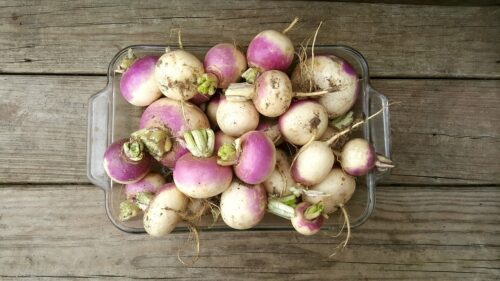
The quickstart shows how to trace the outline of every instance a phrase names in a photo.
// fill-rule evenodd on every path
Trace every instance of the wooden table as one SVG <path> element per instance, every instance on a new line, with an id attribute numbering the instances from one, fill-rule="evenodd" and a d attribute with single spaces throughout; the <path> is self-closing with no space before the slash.
<path id="1" fill-rule="evenodd" d="M 457 1 L 441 1 L 441 5 L 406 5 L 289 1 L 257 3 L 251 0 L 226 4 L 201 1 L 153 1 L 141 4 L 131 1 L 30 1 L 2 0 L 0 6 L 0 280 L 43 280 L 50 279 L 73 280 L 84 278 L 93 280 L 158 279 L 202 280 L 336 280 L 367 279 L 477 280 L 500 279 L 500 7 L 492 1 L 483 1 L 484 7 L 474 7 L 474 1 L 466 1 L 464 8 L 453 6 Z M 105 85 L 108 62 L 119 49 L 132 44 L 168 44 L 169 29 L 182 27 L 184 45 L 207 45 L 234 40 L 244 45 L 262 29 L 281 29 L 298 15 L 302 20 L 290 34 L 295 43 L 311 36 L 320 20 L 326 20 L 317 39 L 319 45 L 346 44 L 360 50 L 369 62 L 374 86 L 394 101 L 402 102 L 392 108 L 393 159 L 398 167 L 377 187 L 377 208 L 370 220 L 354 232 L 349 247 L 333 259 L 327 258 L 338 241 L 325 234 L 309 237 L 283 232 L 202 233 L 202 252 L 199 261 L 192 267 L 182 266 L 177 260 L 175 248 L 187 238 L 184 234 L 172 235 L 160 240 L 141 235 L 130 235 L 117 230 L 106 217 L 102 190 L 89 184 L 85 174 L 86 158 L 87 99 Z"/>

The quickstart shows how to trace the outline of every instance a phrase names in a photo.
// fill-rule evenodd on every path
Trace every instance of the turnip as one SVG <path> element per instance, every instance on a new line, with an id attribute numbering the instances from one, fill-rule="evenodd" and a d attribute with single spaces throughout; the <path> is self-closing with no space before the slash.
<path id="1" fill-rule="evenodd" d="M 296 66 L 292 74 L 291 79 L 294 91 L 302 91 L 308 92 L 322 90 L 326 92 L 320 92 L 319 101 L 327 110 L 329 117 L 334 118 L 342 115 L 348 112 L 354 104 L 359 94 L 361 88 L 357 73 L 348 62 L 334 55 L 320 55 L 311 57 L 300 63 Z"/>
<path id="2" fill-rule="evenodd" d="M 136 60 L 130 65 L 124 66 L 127 68 L 122 70 L 124 72 L 120 80 L 120 93 L 127 101 L 133 105 L 140 106 L 146 106 L 150 104 L 161 96 L 161 92 L 159 88 L 154 75 L 155 69 L 155 65 L 158 60 L 158 56 L 147 56 Z"/>
<path id="3" fill-rule="evenodd" d="M 162 131 L 165 136 L 165 140 L 171 141 L 171 149 L 161 156 L 156 155 L 157 160 L 165 166 L 171 168 L 175 166 L 175 161 L 188 152 L 182 139 L 184 133 L 191 130 L 209 128 L 209 122 L 205 114 L 197 107 L 187 102 L 181 102 L 166 98 L 161 98 L 146 108 L 141 117 L 139 125 L 141 129 L 149 128 L 147 129 L 155 128 Z M 150 142 L 153 144 L 156 142 Z"/>
<path id="4" fill-rule="evenodd" d="M 277 117 L 286 111 L 290 105 L 291 102 L 294 95 L 291 83 L 286 73 L 276 70 L 270 70 L 262 73 L 256 80 L 254 85 L 247 83 L 236 83 L 229 86 L 225 93 L 226 97 L 243 97 L 247 99 L 252 99 L 257 111 L 263 115 L 269 117 Z"/>
<path id="5" fill-rule="evenodd" d="M 381 169 L 385 169 L 394 167 L 391 160 L 384 157 L 380 155 L 377 155 L 373 146 L 367 140 L 359 138 L 355 138 L 348 141 L 344 146 L 341 152 L 341 163 L 342 167 L 345 171 L 351 175 L 356 176 L 361 176 L 366 174 L 375 167 Z"/>
<path id="6" fill-rule="evenodd" d="M 224 144 L 232 144 L 235 140 L 235 138 L 228 135 L 221 131 L 217 131 L 215 134 L 215 140 L 214 147 L 214 151 L 218 151 Z"/>
<path id="7" fill-rule="evenodd" d="M 185 132 L 192 130 L 209 128 L 209 122 L 205 114 L 198 107 L 187 102 L 181 103 L 181 102 L 166 98 L 161 98 L 150 105 L 146 108 L 141 117 L 139 126 L 141 129 L 154 127 L 158 128 L 167 129 L 173 137 L 182 137 Z"/>
<path id="8" fill-rule="evenodd" d="M 319 232 L 324 223 L 324 219 L 323 212 L 324 207 L 322 203 L 312 204 L 307 202 L 303 202 L 294 207 L 286 204 L 277 199 L 271 199 L 268 203 L 268 211 L 271 213 L 290 220 L 295 230 L 301 234 L 306 235 L 312 235 Z"/>
<path id="9" fill-rule="evenodd" d="M 282 134 L 286 141 L 296 145 L 303 145 L 310 141 L 319 139 L 325 131 L 328 125 L 328 116 L 325 108 L 317 102 L 313 100 L 301 100 L 293 103 L 285 113 L 279 117 L 279 126 Z"/>
<path id="10" fill-rule="evenodd" d="M 191 154 L 186 154 L 177 160 L 173 174 L 174 181 L 178 189 L 183 193 L 192 198 L 208 198 L 219 194 L 229 187 L 233 176 L 231 167 L 217 165 L 217 157 L 212 156 L 214 148 L 214 132 L 210 129 L 205 130 L 195 130 L 184 134 L 187 148 L 190 150 Z"/>
<path id="11" fill-rule="evenodd" d="M 218 128 L 217 119 L 216 115 L 221 99 L 221 98 L 220 94 L 216 94 L 211 97 L 211 98 L 206 107 L 206 116 L 207 116 L 212 128 L 214 129 Z"/>
<path id="12" fill-rule="evenodd" d="M 309 186 L 317 184 L 324 180 L 332 168 L 335 161 L 335 157 L 328 143 L 319 141 L 314 141 L 302 147 L 299 151 L 291 166 L 291 170 L 293 178 L 296 182 L 303 184 L 301 185 Z"/>
<path id="13" fill-rule="evenodd" d="M 237 48 L 234 44 L 222 43 L 214 46 L 206 53 L 204 61 L 204 66 L 206 73 L 199 78 L 198 79 L 198 92 L 208 95 L 213 95 L 217 88 L 225 89 L 232 83 L 237 82 L 242 74 L 247 68 L 246 58 L 242 51 Z"/>
<path id="14" fill-rule="evenodd" d="M 219 163 L 223 165 L 234 165 L 234 171 L 237 177 L 244 182 L 250 184 L 259 184 L 265 181 L 271 174 L 274 169 L 276 162 L 276 149 L 273 143 L 265 133 L 258 131 L 250 131 L 239 138 L 231 145 L 226 144 L 221 147 L 218 152 L 219 159 Z"/>
<path id="15" fill-rule="evenodd" d="M 267 200 L 266 191 L 262 185 L 252 185 L 246 184 L 234 179 L 229 188 L 222 193 L 220 204 L 221 214 L 223 221 L 232 228 L 239 229 L 248 229 L 258 224 L 264 216 L 266 211 Z"/>
<path id="16" fill-rule="evenodd" d="M 238 137 L 245 133 L 256 129 L 259 121 L 259 115 L 251 101 L 231 101 L 221 96 L 221 100 L 218 107 L 216 117 L 219 128 L 226 134 L 234 137 Z"/>
<path id="17" fill-rule="evenodd" d="M 292 42 L 285 34 L 295 25 L 299 18 L 295 18 L 293 22 L 282 32 L 271 30 L 266 30 L 261 32 L 253 38 L 248 47 L 247 52 L 247 61 L 250 68 L 242 76 L 250 83 L 254 82 L 259 73 L 270 70 L 277 70 L 286 71 L 291 64 L 294 56 L 294 47 Z"/>
<path id="18" fill-rule="evenodd" d="M 149 193 L 154 195 L 166 182 L 164 177 L 158 173 L 150 173 L 139 181 L 135 183 L 127 184 L 124 189 L 127 200 L 131 198 L 132 202 L 139 203 L 138 207 L 144 210 L 147 205 L 145 201 L 138 200 L 138 197 L 145 193 Z"/>
<path id="19" fill-rule="evenodd" d="M 169 183 L 162 187 L 150 203 L 148 208 L 145 213 L 143 218 L 143 222 L 146 232 L 152 236 L 158 237 L 163 236 L 171 232 L 181 220 L 181 215 L 186 209 L 188 202 L 188 198 L 176 188 L 175 184 Z"/>
<path id="20" fill-rule="evenodd" d="M 278 119 L 266 118 L 261 118 L 258 126 L 256 130 L 264 132 L 273 142 L 275 145 L 279 145 L 283 142 L 283 138 L 279 129 Z"/>
<path id="21" fill-rule="evenodd" d="M 145 152 L 144 145 L 139 141 L 131 141 L 126 139 L 122 139 L 115 142 L 108 147 L 104 155 L 103 165 L 106 172 L 111 179 L 117 183 L 126 184 L 137 182 L 143 178 L 150 170 L 152 162 L 151 157 Z"/>
<path id="22" fill-rule="evenodd" d="M 280 149 L 276 149 L 276 164 L 274 169 L 270 176 L 265 180 L 262 184 L 265 188 L 269 196 L 278 196 L 280 197 L 292 194 L 289 188 L 296 184 L 295 183 L 290 172 L 290 162 L 286 154 Z"/>
<path id="23" fill-rule="evenodd" d="M 356 182 L 354 177 L 346 173 L 341 168 L 333 168 L 324 180 L 318 184 L 311 187 L 308 189 L 325 193 L 325 195 L 315 196 L 304 194 L 303 197 L 304 201 L 314 204 L 321 201 L 324 205 L 324 213 L 329 214 L 335 212 L 338 208 L 343 206 L 351 199 L 356 187 Z"/>
<path id="24" fill-rule="evenodd" d="M 173 50 L 167 47 L 165 53 L 159 59 L 156 64 L 155 71 L 155 76 L 161 91 L 166 97 L 176 100 L 184 101 L 193 98 L 198 92 L 197 88 L 198 86 L 197 81 L 204 73 L 203 65 L 197 57 L 190 53 L 182 49 L 177 49 Z"/>

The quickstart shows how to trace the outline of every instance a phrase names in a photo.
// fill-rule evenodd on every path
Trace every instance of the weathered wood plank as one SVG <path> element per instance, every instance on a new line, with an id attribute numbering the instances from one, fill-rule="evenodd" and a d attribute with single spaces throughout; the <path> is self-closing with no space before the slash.
<path id="1" fill-rule="evenodd" d="M 374 86 L 394 101 L 403 102 L 391 108 L 393 155 L 397 167 L 384 183 L 397 184 L 454 184 L 492 184 L 499 183 L 500 164 L 497 159 L 500 154 L 500 96 L 498 92 L 500 81 L 496 80 L 481 81 L 477 80 L 381 80 L 373 80 Z M 105 85 L 105 77 L 51 76 L 0 76 L 0 94 L 3 98 L 0 102 L 0 154 L 3 160 L 0 164 L 0 182 L 33 182 L 83 183 L 88 182 L 85 175 L 86 164 L 87 99 Z"/>
<path id="2" fill-rule="evenodd" d="M 125 277 L 191 280 L 203 276 L 203 280 L 256 280 L 264 278 L 275 280 L 350 280 L 354 279 L 373 280 L 494 280 L 500 277 L 499 259 L 500 235 L 500 190 L 496 187 L 379 187 L 376 212 L 368 222 L 354 231 L 350 246 L 332 259 L 327 258 L 339 241 L 326 234 L 308 238 L 291 232 L 257 232 L 201 233 L 202 249 L 200 260 L 192 268 L 181 265 L 176 259 L 177 248 L 186 238 L 187 234 L 178 234 L 159 239 L 152 239 L 145 235 L 125 234 L 114 228 L 105 216 L 102 192 L 96 188 L 83 186 L 6 186 L 0 190 L 0 275 L 2 279 L 19 275 L 29 280 L 46 277 L 66 279 L 72 278 L 118 279 Z"/>
<path id="3" fill-rule="evenodd" d="M 283 29 L 296 15 L 303 19 L 289 35 L 297 43 L 312 35 L 319 21 L 325 21 L 318 38 L 317 44 L 347 44 L 359 50 L 368 58 L 373 76 L 385 77 L 500 77 L 500 7 L 468 7 L 399 5 L 296 1 L 233 1 L 141 1 L 88 1 L 84 3 L 72 1 L 29 1 L 5 0 L 0 2 L 0 43 L 2 54 L 0 58 L 0 72 L 9 73 L 105 73 L 109 61 L 118 50 L 132 44 L 162 44 L 176 42 L 174 36 L 168 40 L 169 29 L 182 27 L 184 45 L 211 45 L 223 41 L 235 41 L 245 46 L 255 34 L 264 29 Z"/>

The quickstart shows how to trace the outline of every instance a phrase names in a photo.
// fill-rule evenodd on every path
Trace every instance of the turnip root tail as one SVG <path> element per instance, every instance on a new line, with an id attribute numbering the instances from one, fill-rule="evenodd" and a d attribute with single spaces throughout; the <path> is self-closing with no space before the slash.
<path id="1" fill-rule="evenodd" d="M 314 73 L 314 51 L 316 39 L 318 34 L 319 30 L 320 29 L 323 22 L 324 21 L 320 21 L 320 22 L 315 32 L 312 43 L 311 50 L 311 73 Z M 312 91 L 312 77 L 309 78 L 310 82 L 310 86 L 309 91 Z"/>
<path id="2" fill-rule="evenodd" d="M 190 266 L 194 265 L 199 258 L 200 252 L 200 241 L 198 228 L 194 224 L 190 223 L 188 223 L 188 228 L 190 231 L 188 238 L 178 250 L 177 255 L 178 260 L 184 265 L 186 266 Z M 188 262 L 185 262 L 183 258 L 181 257 L 181 253 L 187 246 L 194 237 L 195 247 L 195 254 L 193 258 Z"/>
<path id="3" fill-rule="evenodd" d="M 281 32 L 284 34 L 285 34 L 291 30 L 296 24 L 299 20 L 298 16 L 297 18 L 296 16 L 293 21 L 289 24 L 290 25 Z"/>
<path id="4" fill-rule="evenodd" d="M 390 168 L 394 168 L 395 167 L 393 164 L 392 160 L 389 159 L 384 156 L 377 154 L 377 160 L 375 164 L 375 165 L 379 171 L 384 171 Z"/>
<path id="5" fill-rule="evenodd" d="M 359 121 L 355 123 L 351 126 L 349 128 L 345 129 L 331 137 L 330 139 L 326 141 L 328 145 L 331 145 L 336 141 L 342 136 L 352 131 L 363 124 L 367 121 L 375 117 L 383 112 L 386 108 L 386 106 L 383 106 L 380 110 L 375 113 L 371 115 L 367 118 L 363 120 Z"/>
<path id="6" fill-rule="evenodd" d="M 115 71 L 117 73 L 124 73 L 137 59 L 131 48 L 129 48 L 126 55 L 122 60 L 120 64 Z"/>
<path id="7" fill-rule="evenodd" d="M 351 233 L 351 229 L 349 217 L 347 212 L 343 204 L 342 203 L 339 207 L 341 210 L 344 217 L 344 224 L 339 234 L 343 231 L 342 230 L 346 225 L 347 229 L 347 233 L 346 237 L 336 248 L 335 252 L 330 255 L 329 257 L 331 258 L 337 254 L 338 252 L 338 248 L 341 247 L 340 251 L 342 251 L 347 245 L 350 239 Z"/>

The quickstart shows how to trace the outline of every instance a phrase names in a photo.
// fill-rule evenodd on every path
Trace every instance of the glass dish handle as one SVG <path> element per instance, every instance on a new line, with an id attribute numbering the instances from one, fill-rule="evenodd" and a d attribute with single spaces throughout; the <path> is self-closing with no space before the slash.
<path id="1" fill-rule="evenodd" d="M 376 90 L 369 84 L 369 111 L 370 115 L 375 113 L 380 110 L 383 109 L 382 113 L 375 117 L 370 120 L 370 139 L 375 148 L 376 152 L 388 158 L 391 158 L 391 137 L 390 120 L 389 103 L 387 97 Z M 384 170 L 386 171 L 376 173 L 378 180 L 383 176 L 388 175 L 391 169 Z"/>
<path id="2" fill-rule="evenodd" d="M 104 169 L 103 164 L 104 153 L 108 145 L 108 130 L 110 118 L 110 100 L 112 92 L 109 82 L 104 89 L 90 97 L 88 104 L 88 123 L 87 146 L 87 177 L 91 182 L 105 190 L 110 189 L 110 181 Z"/>

